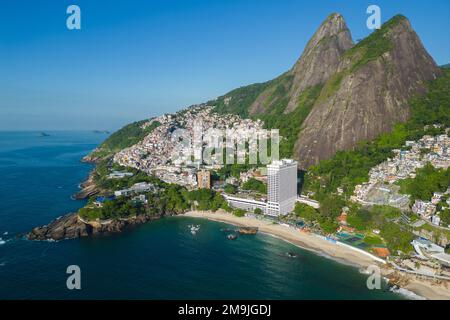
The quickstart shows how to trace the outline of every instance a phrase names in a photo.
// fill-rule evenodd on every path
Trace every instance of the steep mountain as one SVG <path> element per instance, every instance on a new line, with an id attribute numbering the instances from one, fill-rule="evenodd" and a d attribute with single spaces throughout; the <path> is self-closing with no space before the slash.
<path id="1" fill-rule="evenodd" d="M 276 114 L 293 112 L 299 104 L 302 93 L 306 90 L 325 83 L 332 74 L 334 74 L 345 51 L 353 46 L 350 32 L 341 14 L 334 13 L 329 16 L 320 26 L 308 43 L 302 55 L 290 70 L 278 77 L 268 82 L 246 86 L 232 91 L 215 101 L 216 110 L 223 113 L 236 113 L 245 117 L 266 114 Z"/>
<path id="2" fill-rule="evenodd" d="M 423 46 L 419 38 L 406 18 L 400 15 L 394 17 L 358 44 L 353 46 L 350 33 L 342 16 L 338 14 L 331 14 L 321 25 L 307 45 L 303 53 L 292 69 L 273 80 L 266 82 L 236 89 L 212 102 L 216 107 L 216 111 L 224 113 L 237 113 L 245 117 L 259 118 L 265 121 L 268 128 L 279 128 L 283 137 L 281 154 L 285 156 L 290 155 L 297 159 L 302 169 L 330 157 L 338 151 L 352 149 L 362 140 L 372 140 L 380 134 L 391 130 L 396 122 L 405 122 L 409 116 L 408 100 L 416 94 L 424 93 L 427 81 L 435 79 L 441 72 Z"/>
<path id="3" fill-rule="evenodd" d="M 434 79 L 440 74 L 440 70 L 427 52 L 406 18 L 402 16 L 396 16 L 353 48 L 346 52 L 340 62 L 336 72 L 326 83 L 310 114 L 301 127 L 301 133 L 295 146 L 294 155 L 299 159 L 302 166 L 307 167 L 331 156 L 340 150 L 347 150 L 356 146 L 361 140 L 372 140 L 380 134 L 391 130 L 396 122 L 405 122 L 409 116 L 409 109 L 408 100 L 415 94 L 424 92 L 426 81 Z"/>
<path id="4" fill-rule="evenodd" d="M 344 52 L 353 46 L 350 32 L 342 16 L 338 14 L 331 14 L 322 24 L 308 43 L 303 53 L 292 69 L 263 91 L 252 104 L 249 111 L 251 115 L 266 113 L 277 103 L 282 95 L 277 95 L 278 86 L 283 85 L 288 98 L 283 112 L 286 113 L 292 112 L 298 105 L 302 93 L 309 88 L 324 83 L 332 75 L 336 72 L 340 59 Z"/>

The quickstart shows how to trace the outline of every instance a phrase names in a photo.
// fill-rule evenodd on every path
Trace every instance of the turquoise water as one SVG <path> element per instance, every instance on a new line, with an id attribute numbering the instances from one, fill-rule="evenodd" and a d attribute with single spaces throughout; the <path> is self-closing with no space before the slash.
<path id="1" fill-rule="evenodd" d="M 70 196 L 78 190 L 78 185 L 87 175 L 92 166 L 80 163 L 80 159 L 104 139 L 106 135 L 87 132 L 50 132 L 50 137 L 40 137 L 38 132 L 0 133 L 0 237 L 6 242 L 0 245 L 0 299 L 89 299 L 267 299 L 401 299 L 399 295 L 383 290 L 370 291 L 365 287 L 366 277 L 355 268 L 335 262 L 266 235 L 242 236 L 235 241 L 227 240 L 220 230 L 226 224 L 183 217 L 167 218 L 141 226 L 125 233 L 108 237 L 54 242 L 33 242 L 17 238 L 17 234 L 46 223 L 63 214 L 77 210 L 85 202 L 72 200 Z M 81 269 L 81 290 L 71 291 L 66 288 L 66 268 L 70 265 L 78 265 Z M 188 224 L 202 225 L 197 235 L 189 233 Z M 298 258 L 290 258 L 285 254 L 289 251 L 297 252 Z"/>

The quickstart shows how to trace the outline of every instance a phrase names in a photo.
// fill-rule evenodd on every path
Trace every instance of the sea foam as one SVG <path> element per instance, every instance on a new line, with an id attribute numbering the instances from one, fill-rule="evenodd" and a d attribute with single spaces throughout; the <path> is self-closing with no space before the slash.
<path id="1" fill-rule="evenodd" d="M 405 297 L 410 300 L 425 300 L 427 299 L 423 297 L 419 295 L 418 295 L 411 291 L 404 288 L 391 288 L 390 291 L 396 293 L 403 295 Z"/>

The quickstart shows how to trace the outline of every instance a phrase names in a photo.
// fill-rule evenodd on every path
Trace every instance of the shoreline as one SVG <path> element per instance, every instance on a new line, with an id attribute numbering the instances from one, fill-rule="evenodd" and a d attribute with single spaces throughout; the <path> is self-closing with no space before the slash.
<path id="1" fill-rule="evenodd" d="M 412 292 L 421 297 L 432 300 L 450 300 L 450 288 L 434 283 L 433 281 L 421 279 L 411 275 L 400 273 L 387 265 L 379 262 L 369 256 L 346 247 L 338 245 L 309 233 L 302 232 L 279 224 L 273 224 L 269 222 L 252 218 L 244 217 L 237 217 L 223 211 L 214 212 L 202 211 L 189 211 L 184 214 L 177 216 L 182 216 L 194 218 L 200 218 L 229 224 L 242 227 L 257 227 L 261 233 L 274 237 L 301 248 L 341 263 L 360 268 L 366 268 L 371 265 L 376 265 L 380 267 L 382 276 L 387 277 L 396 274 L 405 279 L 407 283 L 401 287 L 401 288 Z"/>

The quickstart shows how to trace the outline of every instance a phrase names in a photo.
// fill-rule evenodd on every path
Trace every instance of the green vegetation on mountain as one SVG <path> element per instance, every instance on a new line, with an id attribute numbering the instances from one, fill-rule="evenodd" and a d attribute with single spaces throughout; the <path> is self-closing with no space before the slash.
<path id="1" fill-rule="evenodd" d="M 319 53 L 329 47 L 323 44 L 336 38 L 342 33 L 349 33 L 344 21 L 332 14 L 322 25 L 318 34 L 313 37 L 318 42 L 312 41 L 313 46 L 307 46 L 304 53 L 308 57 L 301 58 L 292 69 L 273 80 L 264 83 L 251 85 L 234 90 L 210 103 L 216 106 L 215 111 L 222 113 L 234 113 L 244 117 L 263 120 L 267 129 L 279 129 L 282 137 L 280 148 L 280 157 L 295 157 L 294 148 L 300 161 L 303 162 L 302 154 L 305 150 L 295 149 L 295 145 L 302 147 L 306 145 L 310 146 L 316 135 L 310 137 L 300 133 L 300 129 L 313 108 L 320 103 L 328 103 L 330 109 L 339 110 L 339 107 L 332 107 L 336 104 L 345 104 L 346 98 L 342 97 L 333 102 L 329 98 L 334 97 L 343 82 L 348 83 L 349 76 L 355 74 L 362 67 L 375 60 L 388 64 L 397 62 L 380 58 L 387 52 L 404 49 L 395 48 L 392 33 L 405 34 L 407 39 L 411 40 L 412 46 L 411 50 L 421 50 L 414 40 L 416 36 L 408 24 L 401 28 L 395 27 L 407 20 L 404 16 L 398 15 L 386 22 L 380 29 L 375 31 L 356 45 L 345 51 L 333 62 L 331 57 L 323 56 Z M 310 85 L 301 83 L 301 92 L 295 91 L 299 81 L 298 73 L 309 77 L 308 65 L 317 63 L 316 59 L 324 63 L 314 66 L 320 69 L 321 65 L 328 64 L 339 67 L 341 71 L 330 75 L 317 83 L 312 77 Z M 335 19 L 342 29 L 336 34 L 327 30 L 330 19 Z M 348 123 L 359 122 L 359 118 L 355 119 L 351 111 L 348 116 Z M 320 131 L 321 126 L 310 119 L 314 124 L 306 124 L 306 128 L 313 127 Z M 354 123 L 355 129 L 364 130 L 365 124 Z M 305 158 L 312 157 L 318 151 L 312 150 Z M 331 117 L 326 120 L 335 127 L 333 122 L 336 117 Z M 335 147 L 323 145 L 323 148 L 330 149 Z M 388 75 L 389 66 L 385 65 L 385 70 Z M 331 42 L 330 46 L 335 49 L 336 44 Z M 311 160 L 304 160 L 307 167 Z M 424 63 L 416 68 L 426 67 Z M 324 36 L 330 32 L 332 36 Z M 297 106 L 290 105 L 294 101 Z M 400 95 L 399 100 L 405 97 Z M 337 138 L 331 133 L 333 139 Z M 345 42 L 345 37 L 340 41 Z M 379 131 L 370 127 L 371 130 Z M 324 138 L 320 135 L 319 140 Z M 319 152 L 320 157 L 324 156 Z M 321 70 L 321 74 L 326 71 Z M 428 76 L 424 79 L 432 78 Z M 359 96 L 364 96 L 364 92 Z M 302 136 L 307 142 L 303 141 Z"/>
<path id="2" fill-rule="evenodd" d="M 279 110 L 275 109 L 266 114 L 263 114 L 256 116 L 260 119 L 264 121 L 264 125 L 266 129 L 279 129 L 281 137 L 279 149 L 279 154 L 281 158 L 291 158 L 293 154 L 295 142 L 297 141 L 301 126 L 311 111 L 321 91 L 322 87 L 320 84 L 305 90 L 300 96 L 298 105 L 294 111 L 286 114 L 282 111 L 286 108 L 288 101 L 287 97 L 279 101 Z"/>
<path id="3" fill-rule="evenodd" d="M 385 53 L 391 50 L 393 46 L 391 40 L 386 37 L 387 33 L 395 26 L 407 18 L 402 15 L 397 15 L 382 25 L 380 29 L 376 30 L 371 34 L 345 53 L 343 58 L 350 58 L 353 63 L 349 71 L 352 72 L 371 61 L 376 60 Z"/>
<path id="4" fill-rule="evenodd" d="M 270 85 L 271 81 L 263 83 L 258 83 L 242 87 L 234 90 L 221 97 L 217 98 L 217 100 L 208 102 L 208 104 L 214 105 L 215 107 L 214 111 L 220 114 L 225 114 L 230 113 L 238 115 L 244 118 L 249 118 L 249 109 L 251 105 L 260 94 Z"/>
<path id="5" fill-rule="evenodd" d="M 373 141 L 366 141 L 360 142 L 358 147 L 351 151 L 339 151 L 330 159 L 321 161 L 318 165 L 311 167 L 305 177 L 304 190 L 315 192 L 318 199 L 324 194 L 335 192 L 338 187 L 342 187 L 346 196 L 351 195 L 356 185 L 368 180 L 368 172 L 373 167 L 393 156 L 392 150 L 403 146 L 406 140 L 417 140 L 427 133 L 433 135 L 441 133 L 443 129 L 436 129 L 432 126 L 427 129 L 423 126 L 435 124 L 442 124 L 444 128 L 450 126 L 450 70 L 446 70 L 441 77 L 429 83 L 427 94 L 412 98 L 410 104 L 411 115 L 409 120 L 403 124 L 397 124 L 391 132 L 383 134 Z"/>
<path id="6" fill-rule="evenodd" d="M 416 170 L 416 178 L 410 178 L 403 180 L 401 180 L 397 183 L 401 186 L 400 192 L 402 193 L 411 195 L 411 199 L 412 203 L 417 199 L 429 201 L 433 195 L 434 192 L 445 192 L 450 185 L 450 168 L 444 169 L 437 169 L 433 167 L 429 162 L 425 167 L 420 169 Z"/>
<path id="7" fill-rule="evenodd" d="M 281 138 L 280 145 L 280 157 L 292 157 L 294 146 L 299 134 L 301 126 L 303 122 L 309 114 L 322 89 L 322 85 L 317 85 L 306 89 L 301 93 L 297 107 L 292 112 L 285 114 L 284 112 L 290 99 L 289 92 L 292 76 L 285 74 L 273 80 L 262 84 L 256 84 L 240 88 L 232 91 L 224 96 L 220 97 L 215 101 L 208 103 L 216 105 L 214 111 L 223 114 L 230 113 L 237 114 L 244 118 L 259 119 L 264 121 L 264 129 L 279 129 Z M 271 88 L 269 96 L 265 98 L 263 105 L 267 106 L 255 115 L 249 115 L 249 108 L 257 97 L 267 88 Z"/>
<path id="8" fill-rule="evenodd" d="M 104 141 L 100 146 L 97 151 L 92 154 L 93 156 L 102 157 L 106 156 L 123 149 L 131 146 L 139 142 L 161 124 L 159 122 L 155 121 L 149 126 L 143 129 L 142 125 L 146 123 L 149 120 L 143 120 L 141 121 L 135 122 L 127 125 L 115 132 Z"/>
<path id="9" fill-rule="evenodd" d="M 280 76 L 272 80 L 262 83 L 258 83 L 238 88 L 218 98 L 214 101 L 209 101 L 208 104 L 215 106 L 214 111 L 220 114 L 235 114 L 240 116 L 243 118 L 257 118 L 250 114 L 250 108 L 257 98 L 264 92 L 268 94 L 263 101 L 264 109 L 263 113 L 266 112 L 272 114 L 282 113 L 287 105 L 288 93 L 292 83 L 293 76 L 288 73 L 285 73 Z"/>
<path id="10" fill-rule="evenodd" d="M 323 88 L 318 98 L 319 101 L 323 101 L 326 100 L 332 96 L 340 87 L 342 80 L 345 76 L 349 74 L 350 73 L 346 70 L 339 72 L 331 76 L 328 80 L 323 86 Z"/>

